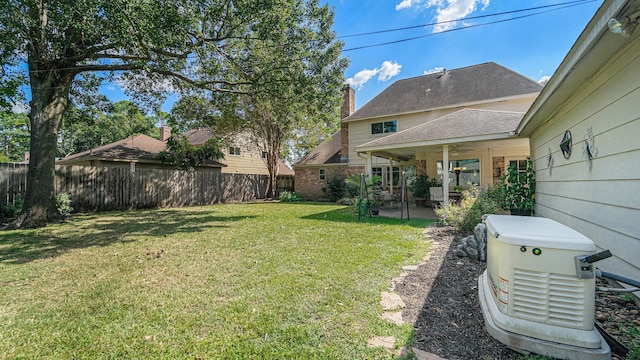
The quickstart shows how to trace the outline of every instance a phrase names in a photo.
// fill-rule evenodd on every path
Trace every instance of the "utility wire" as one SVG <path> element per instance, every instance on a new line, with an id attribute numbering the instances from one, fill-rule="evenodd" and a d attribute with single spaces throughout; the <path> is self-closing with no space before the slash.
<path id="1" fill-rule="evenodd" d="M 346 52 L 394 44 L 405 42 L 450 32 L 500 23 L 516 20 L 541 14 L 553 11 L 555 11 L 597 1 L 599 0 L 588 0 L 586 1 L 576 1 L 568 3 L 564 3 L 564 6 L 519 16 L 485 23 L 466 26 L 434 33 L 427 34 L 414 37 L 401 39 L 388 42 L 361 46 L 344 49 L 341 52 Z M 386 30 L 364 34 L 350 35 L 351 36 L 358 36 L 376 33 L 388 32 L 402 30 L 400 29 L 394 29 L 390 30 Z M 428 25 L 435 25 L 448 23 L 453 21 L 466 20 L 472 18 L 465 18 L 463 19 L 455 20 L 436 23 Z M 498 14 L 486 15 L 481 17 L 493 16 Z M 514 13 L 519 11 L 507 12 L 510 13 Z M 418 27 L 417 26 L 413 26 L 412 28 Z M 526 10 L 530 12 L 530 9 Z M 402 29 L 408 29 L 407 27 Z M 422 25 L 418 26 L 422 27 Z"/>
<path id="2" fill-rule="evenodd" d="M 561 8 L 568 7 L 565 5 L 572 5 L 576 6 L 596 1 L 597 0 L 577 0 L 555 4 L 541 6 L 523 9 L 513 10 L 504 12 L 489 14 L 466 17 L 458 19 L 417 25 L 406 27 L 382 30 L 363 33 L 336 36 L 340 39 L 344 38 L 357 37 L 385 33 L 407 30 L 445 24 L 455 22 L 462 20 L 471 20 L 496 16 L 512 14 L 529 11 L 538 10 L 546 8 L 563 6 Z"/>

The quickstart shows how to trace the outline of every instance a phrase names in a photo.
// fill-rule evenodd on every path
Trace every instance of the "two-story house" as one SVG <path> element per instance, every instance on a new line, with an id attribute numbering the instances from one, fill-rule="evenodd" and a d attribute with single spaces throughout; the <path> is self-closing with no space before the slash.
<path id="1" fill-rule="evenodd" d="M 470 183 L 483 187 L 489 186 L 502 176 L 509 164 L 519 164 L 529 156 L 529 140 L 514 135 L 518 124 L 543 87 L 537 82 L 493 62 L 466 67 L 396 81 L 354 113 L 355 91 L 347 86 L 342 107 L 341 129 L 294 165 L 296 176 L 295 191 L 310 199 L 324 198 L 322 187 L 326 186 L 326 180 L 338 173 L 342 177 L 362 173 L 382 176 L 383 186 L 391 193 L 398 192 L 401 172 L 407 170 L 420 174 L 425 174 L 442 182 L 446 201 L 449 188 Z"/>

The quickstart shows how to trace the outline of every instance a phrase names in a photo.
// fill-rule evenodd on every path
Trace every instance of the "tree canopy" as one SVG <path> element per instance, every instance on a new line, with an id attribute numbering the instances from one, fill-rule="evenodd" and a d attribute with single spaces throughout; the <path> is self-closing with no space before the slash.
<path id="1" fill-rule="evenodd" d="M 248 0 L 168 0 L 164 1 L 118 0 L 6 0 L 0 15 L 0 63 L 5 71 L 7 64 L 27 63 L 31 96 L 30 107 L 31 155 L 24 211 L 19 226 L 41 226 L 56 216 L 54 197 L 55 148 L 64 113 L 71 103 L 72 88 L 87 74 L 94 76 L 94 81 L 116 81 L 129 93 L 147 101 L 160 98 L 164 94 L 175 91 L 186 93 L 203 89 L 213 93 L 221 109 L 234 107 L 239 95 L 263 96 L 276 95 L 282 83 L 294 89 L 331 86 L 341 81 L 347 60 L 340 58 L 342 43 L 336 40 L 332 30 L 333 14 L 327 5 L 321 6 L 317 0 L 258 1 Z"/>
<path id="2" fill-rule="evenodd" d="M 104 111 L 91 107 L 78 108 L 70 107 L 64 115 L 62 128 L 59 132 L 58 151 L 59 156 L 62 157 L 94 148 L 138 134 L 143 134 L 158 138 L 158 130 L 155 123 L 156 119 L 147 115 L 135 104 L 127 100 L 122 100 L 113 104 L 109 102 Z"/>

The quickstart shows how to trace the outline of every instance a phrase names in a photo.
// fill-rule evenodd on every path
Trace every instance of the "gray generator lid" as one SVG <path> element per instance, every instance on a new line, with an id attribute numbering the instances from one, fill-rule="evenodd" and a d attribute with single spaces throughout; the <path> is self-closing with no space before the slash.
<path id="1" fill-rule="evenodd" d="M 508 244 L 523 246 L 532 246 L 558 249 L 595 252 L 596 248 L 594 242 L 580 233 L 566 226 L 548 218 L 521 216 L 495 215 L 489 215 L 486 220 L 488 236 L 493 236 L 497 241 Z"/>

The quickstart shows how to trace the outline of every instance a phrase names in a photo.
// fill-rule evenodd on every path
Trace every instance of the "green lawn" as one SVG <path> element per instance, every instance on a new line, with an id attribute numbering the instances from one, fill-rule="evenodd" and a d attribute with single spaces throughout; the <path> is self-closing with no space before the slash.
<path id="1" fill-rule="evenodd" d="M 350 208 L 325 204 L 293 204 L 262 203 L 221 205 L 189 208 L 106 213 L 75 217 L 66 223 L 41 229 L 0 232 L 0 358 L 113 359 L 182 358 L 194 359 L 241 358 L 271 359 L 286 358 L 368 359 L 395 357 L 391 351 L 367 348 L 367 340 L 376 335 L 397 337 L 398 347 L 411 341 L 411 325 L 397 326 L 380 319 L 380 292 L 387 290 L 392 278 L 400 273 L 402 265 L 416 264 L 429 248 L 421 235 L 427 221 L 413 220 L 400 225 L 397 219 L 365 218 L 359 223 Z"/>

